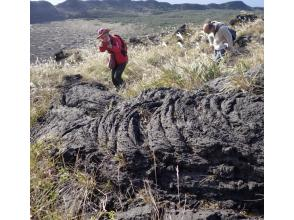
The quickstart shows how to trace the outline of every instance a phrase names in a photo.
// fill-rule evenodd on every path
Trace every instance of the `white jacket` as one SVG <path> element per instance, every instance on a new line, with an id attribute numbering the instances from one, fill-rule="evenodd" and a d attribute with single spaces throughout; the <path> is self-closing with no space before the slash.
<path id="1" fill-rule="evenodd" d="M 216 33 L 214 36 L 214 33 L 210 33 L 208 36 L 209 41 L 210 45 L 213 45 L 215 50 L 219 50 L 227 48 L 230 49 L 233 47 L 233 41 L 232 36 L 227 26 L 226 25 L 222 25 Z"/>

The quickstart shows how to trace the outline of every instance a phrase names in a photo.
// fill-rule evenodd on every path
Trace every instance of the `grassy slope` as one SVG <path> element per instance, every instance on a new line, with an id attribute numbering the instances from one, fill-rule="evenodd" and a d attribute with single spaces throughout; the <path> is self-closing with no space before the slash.
<path id="1" fill-rule="evenodd" d="M 236 57 L 237 52 L 227 57 L 220 65 L 215 65 L 211 60 L 209 50 L 197 23 L 191 29 L 191 35 L 185 38 L 186 47 L 182 48 L 177 45 L 174 38 L 170 36 L 166 37 L 165 41 L 171 43 L 166 46 L 162 45 L 158 46 L 140 47 L 129 48 L 129 62 L 123 76 L 127 83 L 127 88 L 119 93 L 126 97 L 132 97 L 138 94 L 143 90 L 148 88 L 163 87 L 175 87 L 189 90 L 197 88 L 207 81 L 221 75 L 232 74 L 236 74 L 235 80 L 228 86 L 228 90 L 236 87 L 246 90 L 254 84 L 254 79 L 251 80 L 245 79 L 243 74 L 250 68 L 263 63 L 264 61 L 263 55 L 264 49 L 262 45 L 255 41 L 249 44 L 246 49 L 240 50 L 241 54 Z M 88 197 L 94 188 L 97 187 L 91 176 L 74 169 L 66 169 L 61 165 L 56 166 L 56 162 L 47 156 L 51 145 L 57 146 L 56 140 L 50 140 L 46 142 L 36 143 L 31 147 L 31 213 L 37 219 L 60 219 L 71 218 L 77 215 L 77 213 L 73 213 L 70 208 L 77 206 L 83 211 L 83 204 L 88 203 Z M 35 123 L 38 117 L 42 116 L 47 110 L 51 100 L 57 95 L 55 87 L 61 80 L 63 75 L 81 73 L 85 78 L 98 81 L 113 89 L 111 81 L 110 72 L 106 64 L 107 54 L 103 53 L 98 53 L 96 49 L 91 47 L 81 50 L 82 56 L 84 60 L 80 63 L 75 63 L 75 60 L 70 61 L 63 66 L 58 65 L 52 61 L 42 64 L 31 65 L 31 81 L 33 85 L 31 89 L 31 126 Z M 58 192 L 63 189 L 70 190 L 78 195 L 85 195 L 82 199 L 83 203 L 78 203 L 74 204 L 69 208 L 64 208 L 61 197 Z M 255 23 L 238 28 L 238 34 L 244 34 L 249 33 L 259 38 L 263 35 L 263 21 L 260 20 Z M 97 218 L 97 215 L 107 215 L 109 219 L 114 218 L 114 213 L 109 210 L 100 209 L 98 213 L 93 213 L 93 217 Z M 104 187 L 108 188 L 107 184 L 98 188 L 103 191 Z M 66 188 L 70 185 L 70 189 Z"/>

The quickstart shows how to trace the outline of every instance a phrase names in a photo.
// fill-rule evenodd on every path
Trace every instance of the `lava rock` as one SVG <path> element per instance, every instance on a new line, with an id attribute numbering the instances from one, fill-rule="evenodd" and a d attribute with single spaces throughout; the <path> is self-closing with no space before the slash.
<path id="1" fill-rule="evenodd" d="M 62 61 L 66 59 L 70 62 L 72 63 L 74 62 L 78 62 L 82 61 L 82 57 L 79 51 L 78 50 L 70 49 L 62 49 L 60 50 L 54 54 L 54 58 L 56 62 L 58 62 Z"/>
<path id="2" fill-rule="evenodd" d="M 59 88 L 61 98 L 53 103 L 41 123 L 37 123 L 31 130 L 32 142 L 51 137 L 60 140 L 61 145 L 57 154 L 64 158 L 64 164 L 70 166 L 76 163 L 76 167 L 95 176 L 98 185 L 104 180 L 111 182 L 113 188 L 112 193 L 120 195 L 119 199 L 113 195 L 112 203 L 108 204 L 109 210 L 117 210 L 122 219 L 149 219 L 153 216 L 161 216 L 178 215 L 181 207 L 196 207 L 186 211 L 186 219 L 238 219 L 238 213 L 241 209 L 256 213 L 256 216 L 263 216 L 263 200 L 259 198 L 263 193 L 264 172 L 263 123 L 263 93 L 246 92 L 222 89 L 229 79 L 222 77 L 209 83 L 202 88 L 191 91 L 169 88 L 158 88 L 145 90 L 137 97 L 127 100 L 112 92 L 108 91 L 106 87 L 99 83 L 86 81 L 79 75 L 65 77 Z M 197 201 L 221 202 L 229 200 L 230 204 L 218 208 L 200 207 Z M 168 201 L 176 206 L 160 206 L 160 201 Z M 171 207 L 178 208 L 177 212 L 173 214 Z M 140 194 L 141 202 L 135 200 Z M 121 208 L 122 200 L 125 208 Z M 225 207 L 234 208 L 230 210 Z"/>
<path id="3" fill-rule="evenodd" d="M 134 44 L 132 45 L 144 44 L 144 43 L 140 38 L 136 37 L 133 37 L 129 39 L 129 43 Z"/>
<path id="4" fill-rule="evenodd" d="M 175 32 L 175 34 L 179 33 L 183 35 L 187 34 L 188 30 L 188 25 L 186 24 L 184 24 L 178 28 Z"/>
<path id="5" fill-rule="evenodd" d="M 246 23 L 253 22 L 258 18 L 256 15 L 252 14 L 240 14 L 238 15 L 234 18 L 235 19 L 230 20 L 230 25 L 234 26 L 235 25 L 242 24 Z"/>
<path id="6" fill-rule="evenodd" d="M 250 43 L 252 40 L 252 36 L 248 35 L 244 36 L 240 36 L 236 38 L 238 39 L 235 40 L 236 45 L 237 43 L 239 47 L 246 47 L 248 43 Z"/>

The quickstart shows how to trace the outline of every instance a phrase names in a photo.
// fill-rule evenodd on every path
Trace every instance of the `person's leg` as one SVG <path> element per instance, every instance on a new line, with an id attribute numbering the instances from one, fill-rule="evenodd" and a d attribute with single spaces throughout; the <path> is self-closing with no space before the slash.
<path id="1" fill-rule="evenodd" d="M 213 58 L 214 62 L 218 62 L 220 58 L 220 55 L 218 50 L 214 50 L 214 53 Z"/>
<path id="2" fill-rule="evenodd" d="M 112 75 L 111 73 L 112 77 L 112 81 L 115 87 L 119 86 L 118 85 L 117 81 L 116 80 L 115 75 L 117 67 L 113 69 L 112 70 Z"/>
<path id="3" fill-rule="evenodd" d="M 225 55 L 226 51 L 227 50 L 223 49 L 221 50 L 220 51 L 222 57 Z"/>
<path id="4" fill-rule="evenodd" d="M 114 72 L 114 79 L 116 83 L 115 87 L 116 86 L 118 88 L 120 88 L 123 84 L 124 82 L 121 76 L 122 76 L 122 74 L 125 68 L 127 63 L 125 63 L 121 64 L 117 65 L 117 66 Z"/>
<path id="5" fill-rule="evenodd" d="M 220 62 L 220 61 L 223 57 L 225 53 L 225 49 L 221 49 L 223 50 L 216 50 L 214 51 L 214 55 L 213 60 L 218 63 Z"/>

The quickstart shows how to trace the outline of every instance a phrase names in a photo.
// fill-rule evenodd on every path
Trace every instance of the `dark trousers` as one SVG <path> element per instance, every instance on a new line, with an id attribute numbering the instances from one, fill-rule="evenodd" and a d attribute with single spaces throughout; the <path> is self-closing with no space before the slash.
<path id="1" fill-rule="evenodd" d="M 122 74 L 125 68 L 127 63 L 122 63 L 124 64 L 119 64 L 113 69 L 112 70 L 112 81 L 115 87 L 118 89 L 124 84 L 124 82 L 121 76 L 122 76 Z"/>
<path id="2" fill-rule="evenodd" d="M 226 51 L 225 49 L 220 49 L 222 50 L 214 50 L 214 54 L 213 59 L 215 62 L 220 62 L 221 59 L 224 55 Z"/>

